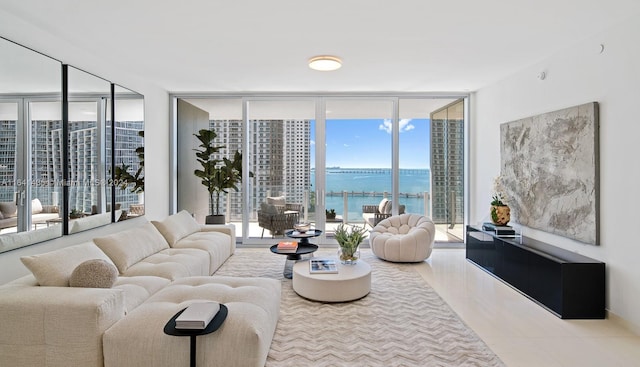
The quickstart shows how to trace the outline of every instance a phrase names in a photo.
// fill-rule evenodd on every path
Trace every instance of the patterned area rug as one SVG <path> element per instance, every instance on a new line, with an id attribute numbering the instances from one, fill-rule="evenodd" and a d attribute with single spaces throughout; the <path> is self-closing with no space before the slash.
<path id="1" fill-rule="evenodd" d="M 414 269 L 415 265 L 391 263 L 377 259 L 368 249 L 362 249 L 362 259 L 372 266 L 372 288 L 370 294 L 357 301 L 332 304 L 310 301 L 299 296 L 293 291 L 291 280 L 283 278 L 282 273 L 286 257 L 272 254 L 268 249 L 238 249 L 235 254 L 217 271 L 217 275 L 251 276 L 268 277 L 282 280 L 282 298 L 280 318 L 266 363 L 266 367 L 337 366 L 505 366 L 500 360 L 472 330 L 460 320 L 451 309 Z M 335 255 L 334 251 L 323 250 L 316 253 L 315 257 Z"/>

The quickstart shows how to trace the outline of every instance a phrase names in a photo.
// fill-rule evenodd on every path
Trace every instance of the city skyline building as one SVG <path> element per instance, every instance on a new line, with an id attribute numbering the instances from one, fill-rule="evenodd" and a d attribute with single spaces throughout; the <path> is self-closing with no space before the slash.
<path id="1" fill-rule="evenodd" d="M 251 193 L 247 196 L 251 209 L 257 210 L 267 197 L 274 196 L 284 196 L 289 203 L 303 203 L 309 186 L 311 173 L 310 168 L 310 138 L 311 120 L 272 120 L 250 120 L 249 147 L 249 154 L 243 153 L 243 159 L 248 159 L 249 171 L 254 174 L 250 187 Z M 210 126 L 217 134 L 216 142 L 224 146 L 216 158 L 228 157 L 237 150 L 242 151 L 242 139 L 243 129 L 241 120 L 210 120 Z M 241 220 L 242 210 L 242 195 L 233 191 L 225 197 L 222 205 L 226 205 L 226 198 L 229 198 L 230 215 L 232 220 Z"/>
<path id="2" fill-rule="evenodd" d="M 463 201 L 464 197 L 464 132 L 463 101 L 458 101 L 431 114 L 431 192 L 432 220 L 437 224 L 445 223 L 450 224 L 463 223 L 464 211 Z"/>

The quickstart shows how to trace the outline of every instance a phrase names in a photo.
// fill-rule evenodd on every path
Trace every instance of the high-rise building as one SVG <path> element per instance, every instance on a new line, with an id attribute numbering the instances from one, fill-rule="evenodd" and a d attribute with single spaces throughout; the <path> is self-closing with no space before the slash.
<path id="1" fill-rule="evenodd" d="M 434 222 L 440 224 L 444 223 L 451 224 L 462 223 L 464 215 L 463 195 L 464 184 L 464 132 L 463 101 L 457 101 L 452 104 L 432 113 L 431 118 L 431 191 L 432 218 Z"/>
<path id="2" fill-rule="evenodd" d="M 250 186 L 251 194 L 247 196 L 252 208 L 259 208 L 261 203 L 269 196 L 285 196 L 288 203 L 303 203 L 310 178 L 310 138 L 311 120 L 250 120 L 249 144 L 249 154 L 243 154 L 243 158 L 248 159 L 250 172 L 254 174 Z M 242 120 L 210 120 L 210 127 L 217 133 L 217 141 L 220 145 L 225 147 L 216 158 L 229 157 L 237 150 L 242 151 Z M 238 220 L 242 219 L 241 194 L 232 192 L 228 196 L 230 201 L 231 219 Z M 221 205 L 227 205 L 222 199 Z"/>

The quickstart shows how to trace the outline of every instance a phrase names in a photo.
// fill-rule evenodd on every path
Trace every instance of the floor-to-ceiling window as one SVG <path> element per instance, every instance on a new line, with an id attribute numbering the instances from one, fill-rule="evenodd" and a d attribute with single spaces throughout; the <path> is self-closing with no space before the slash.
<path id="1" fill-rule="evenodd" d="M 394 214 L 401 211 L 432 216 L 440 202 L 454 203 L 454 220 L 444 220 L 438 241 L 457 240 L 452 227 L 461 227 L 463 215 L 462 192 L 452 192 L 451 185 L 462 188 L 462 173 L 448 167 L 447 189 L 436 194 L 433 163 L 440 162 L 437 151 L 443 147 L 437 141 L 446 135 L 434 135 L 431 114 L 455 101 L 451 98 L 417 97 L 385 97 L 327 96 L 281 97 L 252 95 L 239 97 L 205 97 L 175 98 L 177 104 L 188 102 L 190 106 L 177 107 L 176 135 L 178 139 L 177 162 L 178 176 L 176 210 L 187 209 L 195 215 L 203 210 L 207 213 L 207 203 L 195 199 L 186 204 L 185 198 L 202 188 L 189 167 L 195 160 L 192 135 L 195 130 L 187 122 L 201 120 L 220 135 L 218 140 L 227 153 L 237 150 L 242 151 L 246 172 L 251 172 L 251 177 L 245 176 L 239 192 L 232 190 L 223 199 L 227 222 L 235 223 L 237 236 L 246 244 L 271 244 L 296 222 L 306 221 L 325 232 L 322 242 L 331 243 L 331 231 L 340 223 L 365 226 L 364 206 L 378 205 L 384 197 L 392 203 L 389 207 Z M 464 167 L 463 141 L 455 145 L 457 156 L 450 151 L 445 155 L 448 160 L 457 160 L 457 167 Z M 223 118 L 223 112 L 233 99 L 233 118 Z M 464 115 L 457 126 L 464 131 Z M 436 196 L 447 194 L 447 198 L 436 200 Z M 447 147 L 453 139 L 447 134 Z M 453 130 L 450 122 L 447 129 Z"/>

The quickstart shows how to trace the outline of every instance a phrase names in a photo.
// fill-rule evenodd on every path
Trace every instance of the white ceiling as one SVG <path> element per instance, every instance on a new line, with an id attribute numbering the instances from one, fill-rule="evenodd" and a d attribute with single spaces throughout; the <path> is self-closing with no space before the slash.
<path id="1" fill-rule="evenodd" d="M 142 0 L 113 0 L 106 2 L 68 0 L 1 0 L 0 10 L 20 19 L 59 39 L 113 64 L 116 70 L 124 70 L 172 92 L 268 92 L 324 92 L 379 91 L 412 92 L 473 91 L 510 75 L 581 40 L 590 38 L 640 11 L 639 0 L 372 0 L 327 0 L 320 2 L 296 0 L 184 0 L 180 1 Z M 331 54 L 343 58 L 344 66 L 336 72 L 310 71 L 306 63 L 309 58 L 320 54 Z"/>

